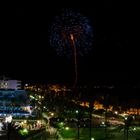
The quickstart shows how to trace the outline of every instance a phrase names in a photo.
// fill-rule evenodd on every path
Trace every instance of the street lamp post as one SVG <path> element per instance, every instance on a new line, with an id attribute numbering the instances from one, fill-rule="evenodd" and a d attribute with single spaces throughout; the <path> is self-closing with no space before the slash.
<path id="1" fill-rule="evenodd" d="M 124 140 L 126 135 L 126 140 L 128 140 L 128 134 L 129 128 L 131 124 L 131 123 L 133 120 L 132 116 L 127 116 L 129 117 L 125 117 L 124 120 L 125 125 L 124 128 Z"/>

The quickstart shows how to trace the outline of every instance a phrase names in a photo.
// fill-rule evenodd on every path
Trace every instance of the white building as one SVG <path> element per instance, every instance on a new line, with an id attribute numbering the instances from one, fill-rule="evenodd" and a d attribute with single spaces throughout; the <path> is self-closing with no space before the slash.
<path id="1" fill-rule="evenodd" d="M 16 90 L 21 89 L 21 81 L 17 80 L 12 80 L 2 79 L 4 80 L 0 80 L 0 89 L 12 89 Z"/>

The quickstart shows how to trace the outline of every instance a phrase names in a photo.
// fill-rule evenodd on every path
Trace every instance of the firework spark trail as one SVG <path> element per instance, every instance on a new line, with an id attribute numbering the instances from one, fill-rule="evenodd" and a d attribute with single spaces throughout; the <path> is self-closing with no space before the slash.
<path id="1" fill-rule="evenodd" d="M 88 52 L 91 50 L 91 47 L 93 39 L 93 31 L 89 21 L 86 17 L 83 16 L 79 13 L 77 13 L 69 9 L 65 9 L 67 10 L 63 10 L 63 11 L 60 15 L 55 17 L 52 25 L 50 29 L 50 43 L 51 45 L 59 56 L 66 56 L 70 58 L 73 54 L 74 58 L 75 70 L 75 77 L 74 88 L 77 82 L 77 55 L 81 55 L 82 56 L 89 53 Z"/>
<path id="2" fill-rule="evenodd" d="M 77 78 L 78 80 L 77 76 L 77 72 L 78 74 L 77 69 L 77 54 L 76 56 L 77 52 L 76 54 L 76 48 L 73 34 L 70 34 L 70 37 L 73 44 L 73 50 L 74 58 L 75 72 L 75 80 L 73 85 L 73 89 L 75 89 L 77 82 Z"/>
<path id="3" fill-rule="evenodd" d="M 52 47 L 53 47 L 57 54 L 61 56 L 65 55 L 66 56 L 71 57 L 72 53 L 71 44 L 70 34 L 74 34 L 73 35 L 75 39 L 75 43 L 77 51 L 77 55 L 83 55 L 88 53 L 91 49 L 91 47 L 93 39 L 93 31 L 89 21 L 86 17 L 83 16 L 79 13 L 74 12 L 71 10 L 64 10 L 60 15 L 55 17 L 52 25 L 50 31 L 50 43 Z"/>

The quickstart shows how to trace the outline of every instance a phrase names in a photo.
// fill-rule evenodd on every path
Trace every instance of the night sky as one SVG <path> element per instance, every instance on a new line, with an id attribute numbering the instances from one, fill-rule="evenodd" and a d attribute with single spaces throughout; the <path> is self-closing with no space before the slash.
<path id="1" fill-rule="evenodd" d="M 102 81 L 110 83 L 113 82 L 124 84 L 135 84 L 139 83 L 140 74 L 139 61 L 140 56 L 138 47 L 136 34 L 138 25 L 137 18 L 138 14 L 136 10 L 131 3 L 114 2 L 110 1 L 106 2 L 107 1 L 94 2 L 92 3 L 88 1 L 79 1 L 75 2 L 73 0 L 66 2 L 62 1 L 57 4 L 57 9 L 55 5 L 56 1 L 51 1 L 51 3 L 39 3 L 21 4 L 18 6 L 5 6 L 0 10 L 1 18 L 0 45 L 1 48 L 0 53 L 0 60 L 0 73 L 8 76 L 15 79 L 28 80 L 34 80 L 51 82 L 66 83 L 72 83 L 74 75 L 74 69 L 73 62 L 69 59 L 64 59 L 63 57 L 57 56 L 54 50 L 50 45 L 48 40 L 49 36 L 48 32 L 53 19 L 62 8 L 71 8 L 79 12 L 88 18 L 91 22 L 93 28 L 94 34 L 94 39 L 92 49 L 87 56 L 78 57 L 78 83 L 88 83 L 96 81 Z"/>

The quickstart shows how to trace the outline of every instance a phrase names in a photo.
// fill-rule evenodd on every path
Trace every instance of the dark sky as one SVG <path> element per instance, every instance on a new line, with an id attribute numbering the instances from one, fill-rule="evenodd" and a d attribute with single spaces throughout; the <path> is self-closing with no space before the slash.
<path id="1" fill-rule="evenodd" d="M 61 1 L 56 3 L 56 1 L 52 1 L 46 4 L 44 3 L 39 3 L 21 4 L 18 6 L 4 6 L 1 10 L 1 20 L 0 43 L 1 50 L 0 51 L 0 57 L 1 61 L 0 68 L 1 75 L 4 74 L 8 76 L 16 79 L 27 80 L 45 80 L 49 82 L 65 82 L 70 83 L 73 81 L 74 73 L 74 68 L 73 64 L 70 60 L 57 56 L 48 41 L 48 35 L 49 27 L 52 23 L 53 19 L 62 8 L 72 8 L 86 16 L 91 22 L 92 26 L 94 30 L 94 41 L 92 46 L 92 50 L 88 56 L 79 57 L 77 63 L 78 61 L 78 81 L 85 83 L 94 81 L 99 80 L 108 82 L 127 83 L 132 83 L 134 84 L 138 82 L 140 77 L 139 58 L 140 58 L 136 35 L 138 24 L 137 20 L 138 13 L 136 9 L 132 3 L 124 3 L 120 2 L 104 1 L 97 2 L 81 1 L 72 0 L 67 2 Z"/>

